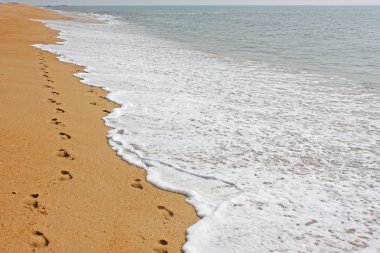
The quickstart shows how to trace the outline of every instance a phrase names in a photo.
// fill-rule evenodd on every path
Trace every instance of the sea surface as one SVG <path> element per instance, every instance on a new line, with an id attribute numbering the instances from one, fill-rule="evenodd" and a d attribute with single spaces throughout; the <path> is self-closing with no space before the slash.
<path id="1" fill-rule="evenodd" d="M 186 194 L 202 219 L 188 229 L 188 240 L 182 249 L 187 253 L 262 253 L 271 252 L 308 253 L 345 252 L 380 253 L 380 7 L 247 6 L 78 6 L 53 8 L 75 17 L 72 21 L 45 21 L 47 26 L 58 30 L 64 42 L 57 45 L 38 45 L 37 47 L 59 54 L 60 60 L 85 66 L 87 72 L 78 74 L 86 84 L 102 87 L 109 92 L 108 98 L 120 104 L 120 108 L 113 110 L 104 120 L 111 129 L 108 134 L 110 146 L 125 160 L 147 170 L 149 181 L 164 189 Z"/>

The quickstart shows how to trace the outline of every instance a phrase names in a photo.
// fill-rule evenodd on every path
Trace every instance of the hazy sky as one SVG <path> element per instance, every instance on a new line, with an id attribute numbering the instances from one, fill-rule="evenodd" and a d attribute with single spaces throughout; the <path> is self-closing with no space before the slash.
<path id="1" fill-rule="evenodd" d="M 14 0 L 14 2 L 27 3 L 31 4 L 46 5 L 62 4 L 73 5 L 113 5 L 111 4 L 124 5 L 132 4 L 136 5 L 151 4 L 155 5 L 164 4 L 175 5 L 184 4 L 193 5 L 208 4 L 212 5 L 215 4 L 229 4 L 236 5 L 240 4 L 253 5 L 290 5 L 294 4 L 309 5 L 380 5 L 380 0 L 18 0 L 20 1 Z M 10 2 L 8 1 L 4 1 L 0 0 L 0 2 Z"/>

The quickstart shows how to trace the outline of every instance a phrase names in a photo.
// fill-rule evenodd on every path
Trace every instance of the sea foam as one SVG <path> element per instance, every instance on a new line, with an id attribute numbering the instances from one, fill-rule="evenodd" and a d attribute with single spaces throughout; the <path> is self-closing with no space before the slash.
<path id="1" fill-rule="evenodd" d="M 86 73 L 77 74 L 85 84 L 101 87 L 110 92 L 107 98 L 121 105 L 103 120 L 113 129 L 108 132 L 109 144 L 126 161 L 147 170 L 149 181 L 164 189 L 185 194 L 202 219 L 188 229 L 188 240 L 183 248 L 185 252 L 223 253 L 284 252 L 380 252 L 379 223 L 380 189 L 379 183 L 380 105 L 378 89 L 365 87 L 351 80 L 333 76 L 326 76 L 278 68 L 260 62 L 236 60 L 186 48 L 181 44 L 150 35 L 139 25 L 104 16 L 105 23 L 54 20 L 44 22 L 49 27 L 60 31 L 60 37 L 65 41 L 60 45 L 34 45 L 39 48 L 58 54 L 59 60 L 85 66 Z"/>

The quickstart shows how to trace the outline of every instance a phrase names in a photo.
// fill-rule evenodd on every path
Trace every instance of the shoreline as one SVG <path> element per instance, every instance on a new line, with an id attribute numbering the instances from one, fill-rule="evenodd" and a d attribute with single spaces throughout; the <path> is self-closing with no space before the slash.
<path id="1" fill-rule="evenodd" d="M 0 223 L 2 227 L 0 237 L 4 243 L 0 248 L 2 252 L 50 251 L 55 252 L 180 252 L 186 237 L 185 230 L 199 219 L 193 207 L 186 203 L 185 196 L 159 189 L 145 181 L 146 171 L 128 164 L 115 154 L 107 142 L 106 134 L 109 128 L 105 126 L 102 118 L 117 105 L 105 99 L 106 91 L 83 84 L 72 74 L 83 71 L 82 67 L 58 61 L 55 55 L 33 47 L 30 45 L 56 43 L 58 32 L 47 28 L 42 23 L 29 19 L 58 19 L 65 18 L 47 10 L 18 4 L 0 4 L 2 14 L 0 32 L 7 35 L 0 39 L 1 50 L 0 69 L 0 104 L 3 109 L 1 115 L 2 119 L 1 131 L 3 135 L 0 141 L 1 165 L 0 176 L 2 177 Z"/>

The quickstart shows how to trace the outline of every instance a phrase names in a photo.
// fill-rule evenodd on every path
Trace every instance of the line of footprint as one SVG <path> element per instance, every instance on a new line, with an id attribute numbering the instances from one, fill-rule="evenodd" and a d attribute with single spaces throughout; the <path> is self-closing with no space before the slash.
<path id="1" fill-rule="evenodd" d="M 159 253 L 168 253 L 168 251 L 166 247 L 168 245 L 168 241 L 164 239 L 162 239 L 158 241 L 159 246 L 154 247 L 153 250 L 154 252 Z M 161 211 L 162 211 L 162 216 L 163 214 L 165 220 L 169 220 L 170 218 L 174 216 L 174 212 L 167 208 L 167 207 L 160 205 L 156 208 Z M 141 179 L 135 179 L 133 183 L 131 185 L 132 187 L 137 189 L 138 190 L 143 190 L 143 187 L 141 183 Z M 164 224 L 166 223 L 165 221 Z"/>
<path id="2" fill-rule="evenodd" d="M 60 94 L 56 90 L 54 86 L 54 82 L 49 74 L 48 67 L 44 54 L 40 51 L 38 54 L 40 69 L 42 73 L 43 78 L 46 79 L 46 84 L 43 85 L 44 88 L 51 89 L 51 94 L 54 96 L 59 96 Z M 24 206 L 42 215 L 47 215 L 47 211 L 45 207 L 41 204 L 39 200 L 40 194 L 36 193 L 32 193 L 24 202 Z M 48 246 L 50 242 L 47 238 L 44 233 L 38 230 L 33 230 L 30 235 L 30 239 L 29 244 L 34 249 L 43 248 Z M 73 179 L 72 175 L 69 171 L 65 170 L 61 170 L 57 179 L 59 181 L 67 181 Z M 57 156 L 65 158 L 74 159 L 65 149 L 61 149 L 57 152 Z M 66 126 L 57 118 L 51 119 L 51 123 L 63 129 Z M 48 99 L 48 103 L 58 106 L 63 105 L 54 97 Z M 72 138 L 71 136 L 61 131 L 58 135 L 64 140 L 68 140 Z M 66 112 L 61 107 L 56 108 L 56 113 L 61 114 Z M 13 194 L 17 194 L 14 191 Z"/>
<path id="3" fill-rule="evenodd" d="M 49 75 L 48 66 L 46 63 L 45 57 L 41 51 L 38 55 L 39 57 L 41 67 L 40 69 L 43 73 L 43 77 L 46 79 L 47 83 L 42 86 L 44 87 L 52 90 L 51 93 L 54 97 L 48 99 L 48 103 L 55 105 L 60 106 L 63 104 L 55 98 L 61 94 L 57 90 L 56 92 L 55 84 L 53 80 Z M 72 155 L 68 153 L 68 151 L 64 149 L 60 149 L 57 153 L 57 156 L 66 158 L 70 158 L 71 160 L 75 160 L 74 159 Z M 61 171 L 60 180 L 62 181 L 69 180 L 73 178 L 71 174 L 67 171 Z M 51 121 L 52 124 L 56 125 L 60 128 L 64 128 L 66 126 L 57 118 L 52 118 Z M 64 140 L 70 140 L 72 137 L 68 134 L 63 132 L 59 132 L 60 137 Z M 66 112 L 65 110 L 59 107 L 56 108 L 56 113 L 58 114 L 62 114 Z"/>
<path id="4" fill-rule="evenodd" d="M 167 247 L 166 246 L 168 245 L 168 241 L 164 239 L 162 239 L 158 241 L 158 245 L 153 248 L 153 251 L 157 253 L 168 253 Z M 163 215 L 165 220 L 169 220 L 170 218 L 174 216 L 174 212 L 167 208 L 161 205 L 160 204 L 157 208 L 162 214 Z M 142 180 L 136 177 L 130 185 L 132 187 L 136 189 L 137 190 L 143 190 L 144 188 L 143 183 L 142 185 Z M 95 89 L 89 89 L 88 92 L 93 93 L 98 96 L 102 99 L 107 100 L 107 98 L 98 94 Z M 95 102 L 91 102 L 90 104 L 95 106 L 99 106 L 100 104 Z M 106 113 L 110 113 L 111 112 L 105 109 L 101 111 Z"/>
<path id="5" fill-rule="evenodd" d="M 162 239 L 158 241 L 158 246 L 153 247 L 153 251 L 157 253 L 168 253 L 168 251 L 166 247 L 168 245 L 168 241 L 164 239 Z M 163 219 L 168 220 L 174 216 L 174 212 L 167 208 L 161 205 L 157 206 L 157 209 L 161 211 L 163 216 L 166 217 Z M 142 184 L 142 180 L 138 178 L 137 178 L 129 185 L 132 187 L 136 189 L 137 190 L 143 190 L 144 188 Z M 102 99 L 107 100 L 107 98 L 103 96 L 100 96 L 96 91 L 96 90 L 92 88 L 88 90 L 88 92 L 93 93 L 98 96 Z M 100 104 L 96 102 L 92 102 L 89 104 L 96 106 L 100 106 Z M 101 111 L 106 113 L 110 113 L 111 112 L 105 109 Z"/>

